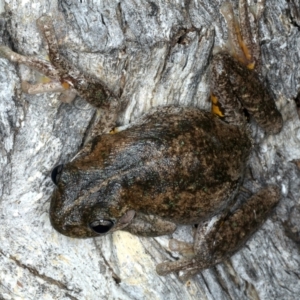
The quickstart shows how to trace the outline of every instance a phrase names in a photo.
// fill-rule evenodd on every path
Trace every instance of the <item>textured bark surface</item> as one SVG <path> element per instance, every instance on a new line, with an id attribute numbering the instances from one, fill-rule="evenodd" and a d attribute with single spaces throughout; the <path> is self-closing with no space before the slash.
<path id="1" fill-rule="evenodd" d="M 300 293 L 300 257 L 299 253 L 300 201 L 300 124 L 295 101 L 300 91 L 300 13 L 299 0 L 267 0 L 264 14 L 259 23 L 263 68 L 263 74 L 276 99 L 276 103 L 284 118 L 284 127 L 279 135 L 267 136 L 253 122 L 252 126 L 255 145 L 245 183 L 247 189 L 254 191 L 266 183 L 274 183 L 281 187 L 282 199 L 275 212 L 244 248 L 231 258 L 213 268 L 204 271 L 186 283 L 181 283 L 176 275 L 160 277 L 155 273 L 155 265 L 161 261 L 176 258 L 176 254 L 166 250 L 169 237 L 151 238 L 139 238 L 122 231 L 103 238 L 83 240 L 71 239 L 54 232 L 48 220 L 49 199 L 54 187 L 49 176 L 54 165 L 67 161 L 75 155 L 84 140 L 86 131 L 96 111 L 79 98 L 73 105 L 59 103 L 57 94 L 25 95 L 20 88 L 21 80 L 36 80 L 37 74 L 33 71 L 0 58 L 0 167 L 0 299 L 296 299 Z M 162 1 L 123 0 L 91 1 L 45 0 L 41 1 L 8 0 L 0 3 L 3 13 L 0 22 L 1 40 L 20 54 L 46 56 L 45 49 L 35 22 L 43 13 L 51 13 L 62 53 L 82 70 L 103 80 L 116 93 L 121 93 L 121 100 L 124 108 L 118 119 L 120 124 L 126 124 L 154 106 L 173 103 L 209 109 L 209 66 L 213 47 L 223 46 L 227 37 L 225 21 L 219 10 L 222 0 Z M 181 227 L 172 237 L 191 240 L 191 227 Z"/>

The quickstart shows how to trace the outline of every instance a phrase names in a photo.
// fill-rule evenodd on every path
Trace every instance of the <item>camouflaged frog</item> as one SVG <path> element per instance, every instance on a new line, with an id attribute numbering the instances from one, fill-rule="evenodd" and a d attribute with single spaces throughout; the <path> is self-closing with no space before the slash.
<path id="1" fill-rule="evenodd" d="M 249 31 L 249 14 L 245 1 L 240 1 L 240 24 L 234 21 L 231 5 L 227 3 L 221 8 L 229 27 L 231 47 L 215 55 L 211 64 L 212 113 L 195 108 L 187 108 L 171 106 L 154 108 L 149 113 L 126 128 L 113 134 L 105 133 L 103 126 L 107 128 L 113 127 L 115 118 L 119 108 L 117 102 L 112 100 L 116 96 L 101 82 L 82 74 L 60 55 L 51 18 L 46 16 L 41 17 L 37 23 L 48 45 L 50 62 L 22 56 L 4 46 L 0 48 L 2 55 L 13 61 L 27 65 L 38 70 L 53 80 L 44 86 L 23 83 L 23 89 L 30 93 L 38 93 L 47 90 L 62 92 L 64 100 L 71 101 L 78 94 L 96 107 L 105 108 L 108 113 L 96 127 L 92 138 L 71 162 L 55 167 L 52 173 L 52 179 L 57 186 L 51 199 L 50 214 L 51 223 L 56 230 L 69 237 L 78 238 L 98 237 L 119 230 L 125 230 L 133 234 L 150 237 L 171 234 L 179 224 L 198 224 L 193 246 L 171 239 L 170 250 L 181 250 L 189 247 L 194 256 L 173 262 L 165 262 L 157 265 L 157 271 L 161 276 L 176 271 L 183 271 L 182 278 L 186 278 L 221 261 L 236 252 L 261 225 L 280 198 L 279 189 L 273 185 L 264 187 L 234 212 L 230 212 L 243 181 L 243 176 L 252 145 L 244 112 L 247 111 L 267 134 L 277 134 L 282 126 L 282 118 L 265 86 L 260 82 L 256 70 L 259 63 L 259 52 Z"/>

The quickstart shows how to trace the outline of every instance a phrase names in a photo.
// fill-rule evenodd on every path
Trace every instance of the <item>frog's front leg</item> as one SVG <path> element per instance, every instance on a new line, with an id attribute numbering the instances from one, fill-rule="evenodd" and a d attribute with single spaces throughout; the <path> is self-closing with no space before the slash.
<path id="1" fill-rule="evenodd" d="M 99 80 L 86 75 L 81 72 L 64 58 L 59 53 L 58 43 L 55 34 L 52 19 L 48 16 L 42 16 L 37 21 L 37 25 L 43 35 L 48 47 L 50 62 L 31 57 L 23 56 L 14 52 L 9 48 L 0 44 L 0 56 L 4 57 L 13 62 L 25 65 L 33 69 L 50 78 L 52 82 L 42 83 L 32 85 L 27 82 L 22 82 L 22 88 L 24 92 L 31 94 L 50 92 L 60 92 L 62 93 L 59 99 L 63 102 L 71 103 L 77 94 L 93 106 L 103 109 L 100 121 L 95 127 L 91 133 L 91 137 L 108 131 L 115 126 L 116 119 L 120 108 L 118 98 L 113 92 L 108 89 L 104 83 Z"/>
<path id="2" fill-rule="evenodd" d="M 251 236 L 266 220 L 272 210 L 280 200 L 280 190 L 275 186 L 267 186 L 249 199 L 239 208 L 231 214 L 204 223 L 198 227 L 194 243 L 194 256 L 190 258 L 186 258 L 173 262 L 167 262 L 159 264 L 156 269 L 159 275 L 165 275 L 172 272 L 184 271 L 182 279 L 186 279 L 198 272 L 219 263 L 226 258 L 232 255 L 243 246 Z"/>
<path id="3" fill-rule="evenodd" d="M 136 214 L 134 218 L 128 226 L 123 229 L 124 230 L 129 232 L 135 235 L 150 237 L 165 235 L 173 233 L 176 229 L 176 224 L 173 223 L 163 219 L 157 216 L 151 215 L 146 215 L 142 213 L 136 212 Z"/>
<path id="4" fill-rule="evenodd" d="M 260 80 L 256 72 L 252 70 L 247 69 L 229 54 L 225 52 L 221 52 L 214 57 L 211 70 L 212 74 L 211 84 L 211 88 L 213 92 L 212 99 L 212 103 L 213 113 L 217 114 L 226 122 L 240 126 L 245 126 L 246 122 L 244 109 L 253 117 L 260 127 L 270 134 L 276 134 L 281 130 L 283 122 L 281 114 L 277 109 L 275 103 L 268 90 Z"/>
<path id="5" fill-rule="evenodd" d="M 277 109 L 274 101 L 269 91 L 261 81 L 257 68 L 259 67 L 260 55 L 254 16 L 248 11 L 247 2 L 244 0 L 239 0 L 239 23 L 233 14 L 232 6 L 229 2 L 225 2 L 221 9 L 228 25 L 230 40 L 229 46 L 223 51 L 215 55 L 212 64 L 211 72 L 212 108 L 212 112 L 223 118 L 226 122 L 240 126 L 246 125 L 245 111 L 254 118 L 260 127 L 261 127 L 268 133 L 274 134 L 279 132 L 282 126 L 282 117 L 280 113 Z"/>
<path id="6" fill-rule="evenodd" d="M 57 71 L 60 77 L 60 81 L 65 85 L 69 85 L 77 91 L 77 93 L 93 106 L 101 108 L 108 108 L 110 105 L 109 97 L 116 97 L 113 92 L 108 89 L 104 83 L 91 77 L 87 77 L 70 63 L 62 56 L 59 53 L 59 49 L 57 40 L 55 34 L 52 18 L 46 15 L 41 17 L 37 21 L 37 25 L 43 35 L 48 47 L 49 58 L 51 63 Z"/>
<path id="7" fill-rule="evenodd" d="M 104 83 L 97 79 L 86 76 L 59 54 L 59 49 L 51 17 L 47 16 L 42 16 L 37 21 L 37 25 L 43 35 L 48 47 L 48 51 L 50 62 L 35 58 L 20 55 L 3 45 L 0 46 L 0 56 L 4 57 L 13 62 L 26 65 L 31 68 L 52 79 L 52 82 L 45 84 L 31 85 L 27 83 L 21 85 L 25 92 L 32 94 L 51 91 L 65 93 L 66 97 L 69 97 L 69 102 L 75 97 L 76 93 L 78 94 L 93 106 L 100 108 L 110 108 L 110 98 L 112 97 L 117 98 L 112 91 L 109 90 Z"/>

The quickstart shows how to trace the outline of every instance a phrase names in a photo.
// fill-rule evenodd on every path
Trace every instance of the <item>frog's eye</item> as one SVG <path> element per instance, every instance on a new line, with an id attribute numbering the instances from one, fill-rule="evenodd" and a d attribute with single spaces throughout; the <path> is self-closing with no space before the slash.
<path id="1" fill-rule="evenodd" d="M 54 184 L 57 185 L 59 179 L 63 168 L 63 164 L 59 165 L 58 165 L 52 170 L 51 174 L 51 178 Z"/>
<path id="2" fill-rule="evenodd" d="M 110 220 L 98 220 L 93 222 L 89 225 L 91 229 L 95 232 L 99 234 L 103 234 L 108 232 L 114 225 L 114 224 L 115 223 Z"/>

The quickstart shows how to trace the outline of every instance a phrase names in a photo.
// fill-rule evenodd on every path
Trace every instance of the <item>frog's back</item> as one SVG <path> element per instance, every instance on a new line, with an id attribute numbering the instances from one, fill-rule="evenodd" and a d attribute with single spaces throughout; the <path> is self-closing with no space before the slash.
<path id="1" fill-rule="evenodd" d="M 215 213 L 224 208 L 233 196 L 241 181 L 246 161 L 251 147 L 251 143 L 246 133 L 237 127 L 225 123 L 210 113 L 193 108 L 163 107 L 143 117 L 140 121 L 129 128 L 116 134 L 100 136 L 94 140 L 92 150 L 90 154 L 74 162 L 77 167 L 81 166 L 88 170 L 97 170 L 92 176 L 90 171 L 88 187 L 94 186 L 93 190 L 98 186 L 98 201 L 105 201 L 110 214 L 117 218 L 124 214 L 124 208 L 160 216 L 181 224 L 194 223 Z"/>

